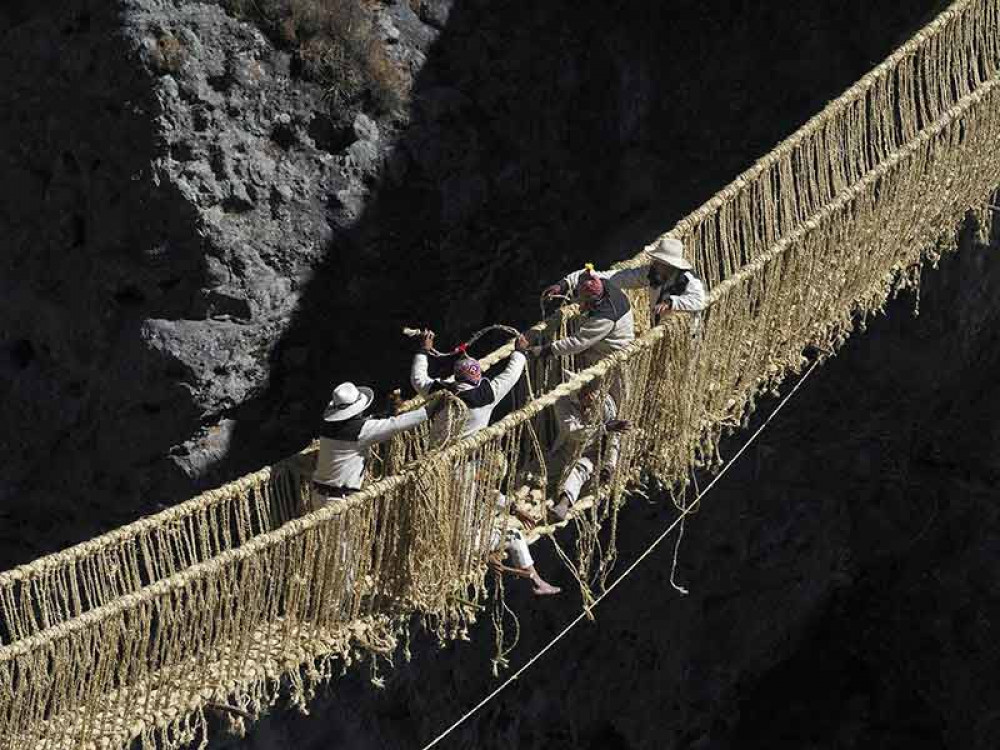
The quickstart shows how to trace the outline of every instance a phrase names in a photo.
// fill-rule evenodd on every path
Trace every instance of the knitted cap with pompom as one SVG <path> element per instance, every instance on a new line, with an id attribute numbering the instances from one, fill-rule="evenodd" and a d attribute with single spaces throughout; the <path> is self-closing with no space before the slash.
<path id="1" fill-rule="evenodd" d="M 482 377 L 482 368 L 478 361 L 467 354 L 465 345 L 461 345 L 457 350 L 460 355 L 454 364 L 453 369 L 453 373 L 456 381 L 464 382 L 474 386 L 478 385 Z"/>

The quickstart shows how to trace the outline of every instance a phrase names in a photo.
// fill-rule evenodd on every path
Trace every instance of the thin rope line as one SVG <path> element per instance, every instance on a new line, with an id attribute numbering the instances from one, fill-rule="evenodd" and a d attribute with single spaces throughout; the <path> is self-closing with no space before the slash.
<path id="1" fill-rule="evenodd" d="M 546 645 L 505 681 L 429 743 L 421 750 L 430 750 L 476 713 L 517 679 L 570 632 L 575 626 L 588 617 L 588 614 L 643 562 L 683 519 L 696 510 L 700 501 L 726 473 L 763 431 L 798 390 L 819 364 L 816 360 L 767 418 L 740 449 L 697 497 L 622 574 L 601 594 L 596 598 L 591 606 L 583 611 L 566 626 Z"/>

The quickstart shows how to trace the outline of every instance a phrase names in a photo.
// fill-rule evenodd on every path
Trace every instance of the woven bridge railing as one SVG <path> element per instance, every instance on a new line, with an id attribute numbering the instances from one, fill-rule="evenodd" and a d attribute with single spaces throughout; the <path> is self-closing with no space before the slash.
<path id="1" fill-rule="evenodd" d="M 684 241 L 712 292 L 696 343 L 680 317 L 646 331 L 627 349 L 565 380 L 548 372 L 537 397 L 482 432 L 433 452 L 411 442 L 385 478 L 346 500 L 300 518 L 302 475 L 296 458 L 107 535 L 0 575 L 0 700 L 0 748 L 123 747 L 138 737 L 147 748 L 184 746 L 206 730 L 205 707 L 217 702 L 254 717 L 275 700 L 282 677 L 299 703 L 342 662 L 392 650 L 415 613 L 443 639 L 463 634 L 484 600 L 486 561 L 507 521 L 493 510 L 499 494 L 509 495 L 544 472 L 544 423 L 556 403 L 591 382 L 628 384 L 622 414 L 637 426 L 625 439 L 606 503 L 590 511 L 589 528 L 613 527 L 626 489 L 645 470 L 670 485 L 682 486 L 692 465 L 713 465 L 721 432 L 740 426 L 758 397 L 801 368 L 806 346 L 831 353 L 896 291 L 916 282 L 922 262 L 954 248 L 955 230 L 972 209 L 987 228 L 989 199 L 1000 177 L 1000 0 L 961 0 L 671 232 Z M 576 562 L 586 583 L 607 572 L 581 558 Z"/>

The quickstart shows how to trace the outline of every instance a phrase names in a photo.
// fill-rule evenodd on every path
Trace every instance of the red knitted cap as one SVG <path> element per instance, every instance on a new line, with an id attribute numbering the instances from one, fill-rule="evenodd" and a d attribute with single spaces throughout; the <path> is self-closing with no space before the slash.
<path id="1" fill-rule="evenodd" d="M 479 362 L 471 357 L 463 356 L 456 361 L 453 368 L 454 376 L 457 381 L 465 382 L 474 386 L 479 384 L 482 377 L 482 370 Z"/>
<path id="2" fill-rule="evenodd" d="M 578 287 L 578 294 L 582 300 L 588 300 L 599 299 L 604 293 L 604 286 L 603 282 L 600 278 L 592 277 L 585 277 L 580 283 Z"/>

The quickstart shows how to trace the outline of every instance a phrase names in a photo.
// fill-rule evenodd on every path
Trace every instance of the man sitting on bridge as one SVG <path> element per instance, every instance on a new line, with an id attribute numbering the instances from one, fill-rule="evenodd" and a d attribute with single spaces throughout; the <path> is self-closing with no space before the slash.
<path id="1" fill-rule="evenodd" d="M 428 410 L 423 408 L 407 413 L 383 419 L 374 418 L 365 414 L 374 400 L 374 392 L 368 387 L 356 387 L 352 382 L 344 382 L 336 387 L 324 412 L 320 433 L 320 447 L 313 479 L 314 507 L 321 507 L 333 499 L 343 497 L 361 489 L 367 460 L 371 446 L 388 440 L 398 433 L 419 425 L 428 418 Z"/>
<path id="2" fill-rule="evenodd" d="M 555 409 L 559 432 L 552 449 L 553 461 L 552 471 L 560 474 L 560 486 L 557 501 L 550 511 L 550 521 L 557 522 L 565 521 L 570 509 L 577 501 L 583 487 L 593 475 L 596 466 L 600 465 L 600 480 L 605 483 L 611 480 L 618 461 L 621 434 L 631 429 L 631 422 L 618 418 L 617 404 L 608 392 L 602 396 L 601 380 L 595 379 L 586 385 L 574 396 L 569 396 L 556 402 Z"/>

